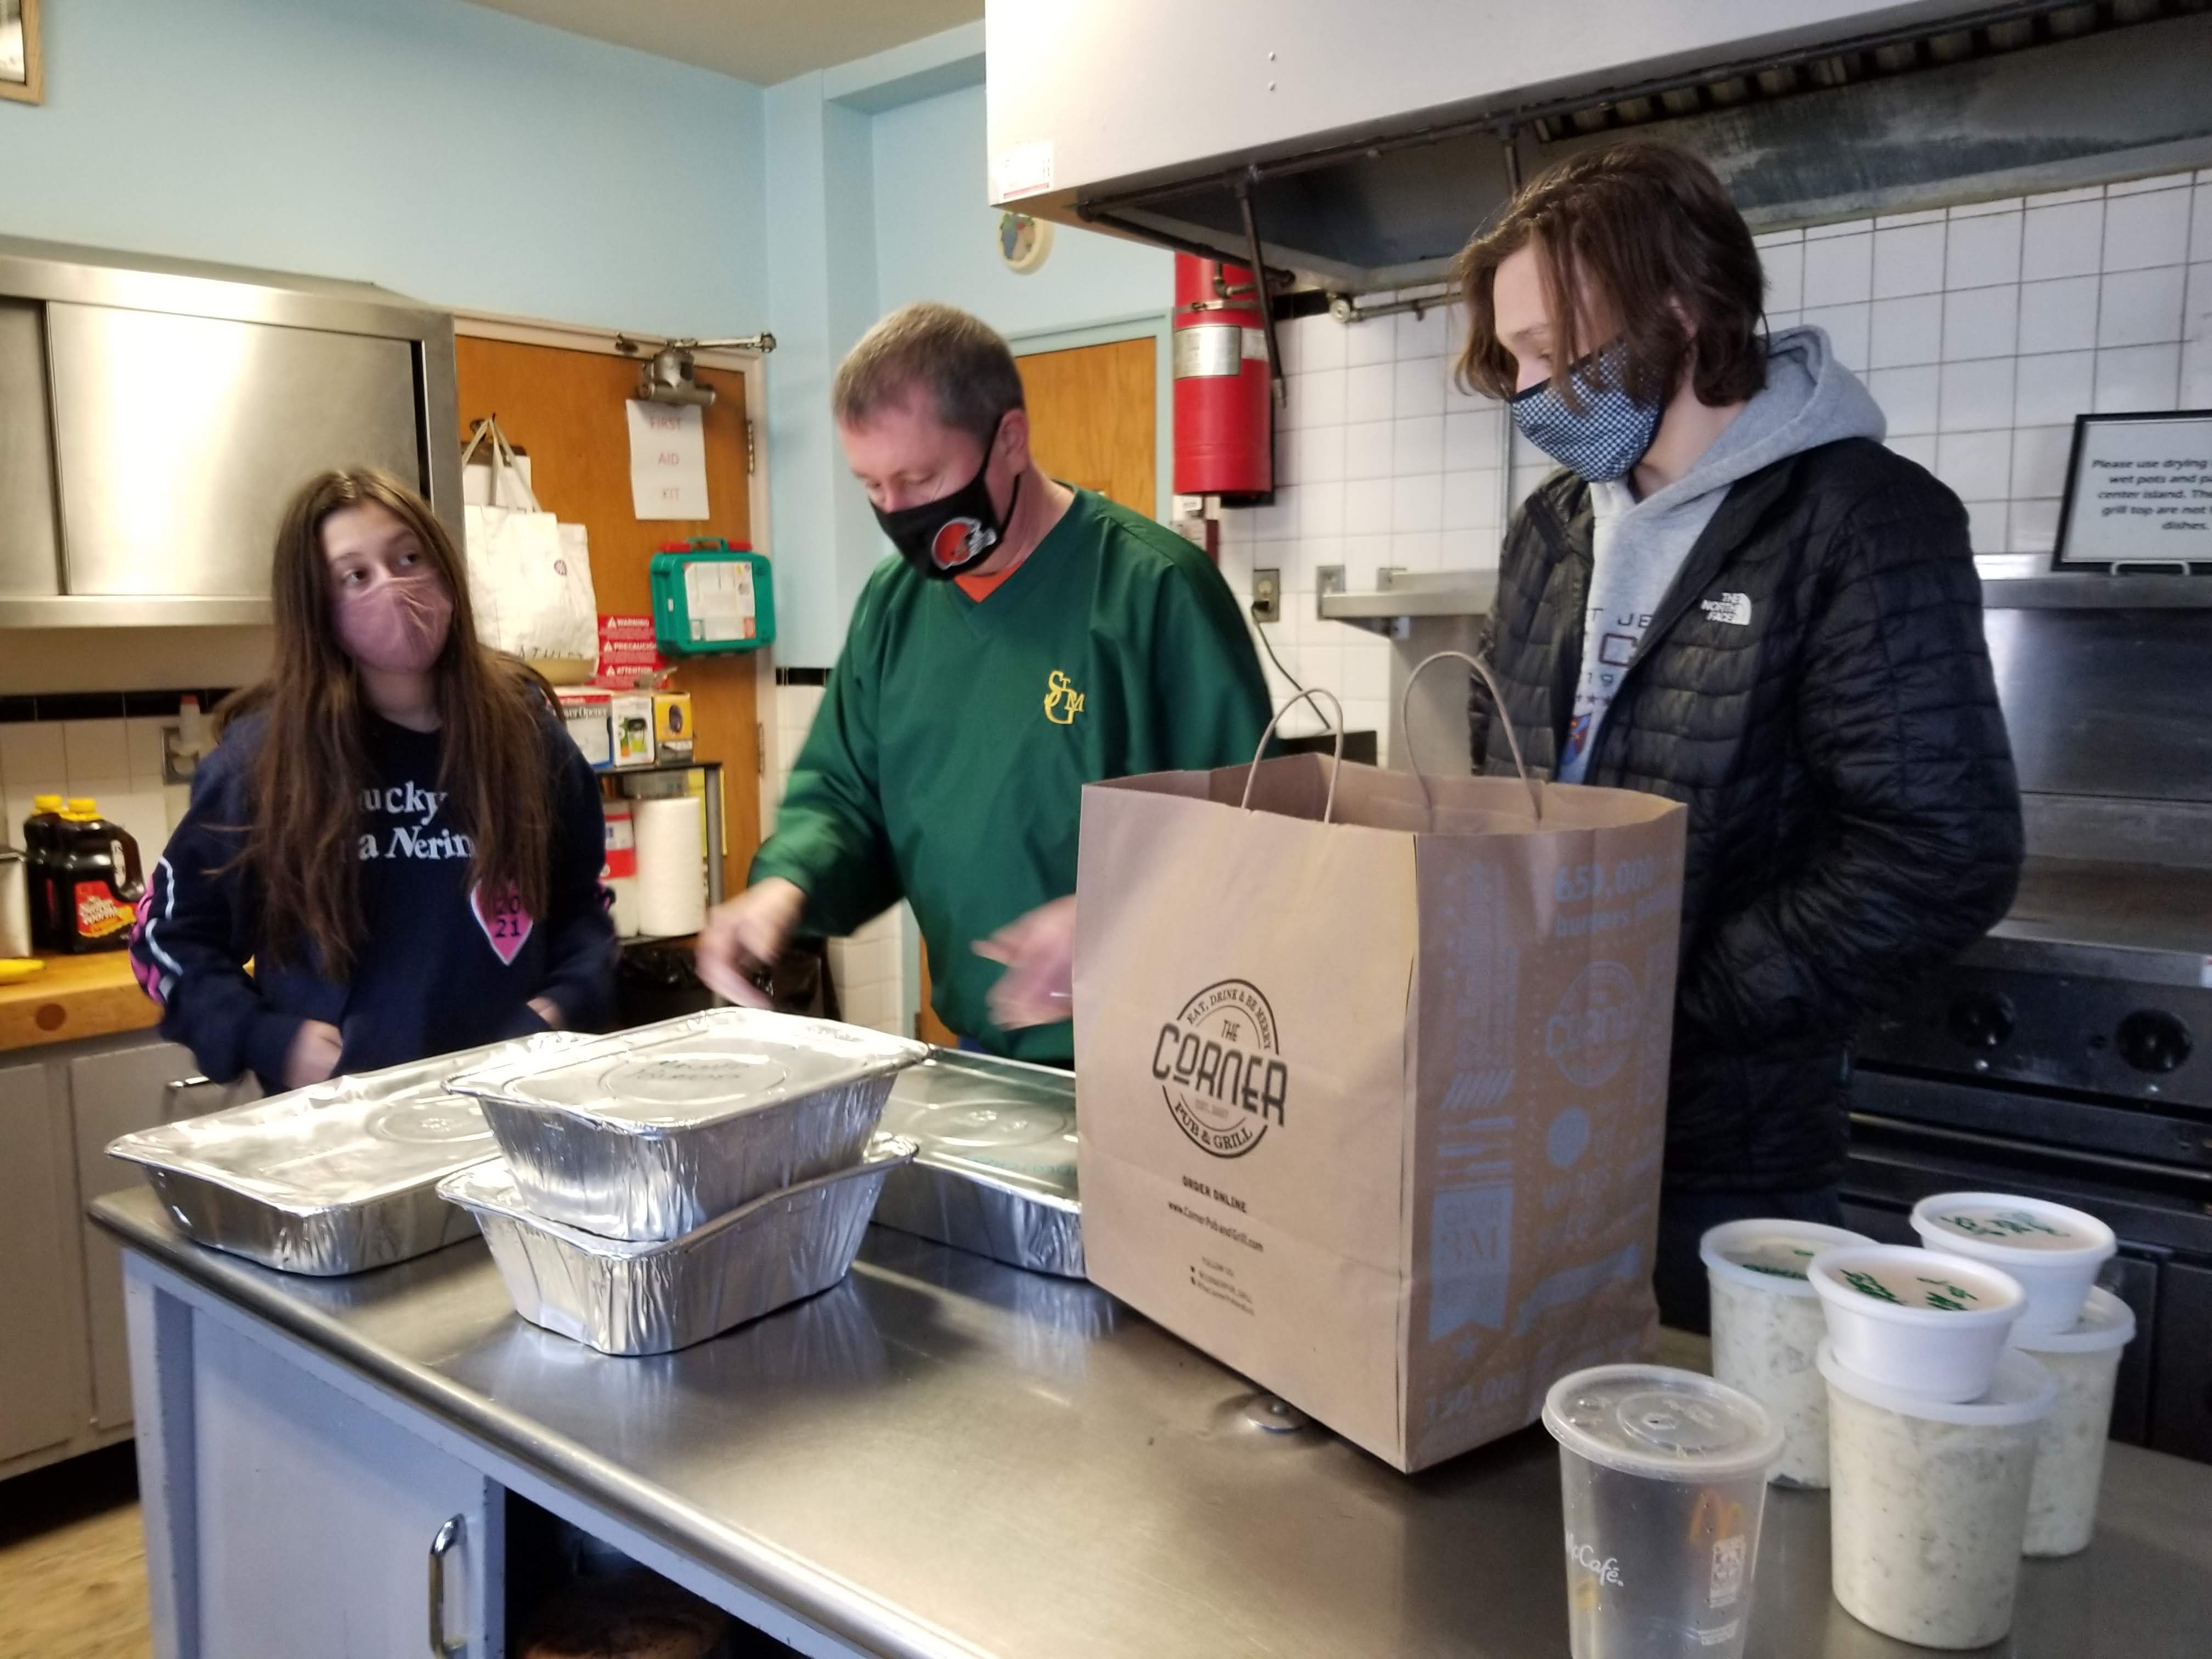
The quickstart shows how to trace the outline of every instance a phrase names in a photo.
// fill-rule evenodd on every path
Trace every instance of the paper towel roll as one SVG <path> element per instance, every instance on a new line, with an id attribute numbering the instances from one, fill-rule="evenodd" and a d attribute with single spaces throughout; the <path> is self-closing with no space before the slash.
<path id="1" fill-rule="evenodd" d="M 703 925 L 706 897 L 703 799 L 697 795 L 635 800 L 634 809 L 637 870 L 637 916 L 641 931 L 650 937 L 693 934 Z"/>

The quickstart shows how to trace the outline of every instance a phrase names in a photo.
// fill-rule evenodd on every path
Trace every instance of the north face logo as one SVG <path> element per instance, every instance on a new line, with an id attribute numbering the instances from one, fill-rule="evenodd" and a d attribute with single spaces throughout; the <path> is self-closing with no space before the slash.
<path id="1" fill-rule="evenodd" d="M 1709 598 L 1701 601 L 1701 609 L 1709 619 L 1717 623 L 1747 627 L 1752 620 L 1752 606 L 1748 595 L 1740 592 L 1723 592 L 1716 598 Z"/>

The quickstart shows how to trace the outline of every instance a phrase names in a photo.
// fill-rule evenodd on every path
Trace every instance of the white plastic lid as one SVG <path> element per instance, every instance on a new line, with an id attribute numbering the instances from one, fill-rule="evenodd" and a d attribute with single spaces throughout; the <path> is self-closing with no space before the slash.
<path id="1" fill-rule="evenodd" d="M 2047 1416 L 2057 1401 L 2057 1380 L 2046 1368 L 2021 1352 L 2008 1349 L 2000 1356 L 1990 1389 L 1972 1402 L 1948 1402 L 1908 1393 L 1879 1383 L 1846 1368 L 1835 1359 L 1831 1342 L 1823 1340 L 1816 1352 L 1816 1363 L 1822 1376 L 1837 1389 L 1871 1405 L 1915 1419 L 1970 1426 L 2012 1426 L 2036 1422 Z"/>
<path id="2" fill-rule="evenodd" d="M 1808 1271 L 1817 1292 L 1851 1310 L 1905 1324 L 1987 1323 L 2015 1319 L 2025 1298 L 2020 1284 L 1997 1267 L 1970 1259 L 1911 1247 L 1874 1244 L 1842 1247 L 1822 1252 Z"/>
<path id="3" fill-rule="evenodd" d="M 1826 1249 L 1875 1243 L 1867 1236 L 1842 1228 L 1804 1221 L 1754 1218 L 1723 1224 L 1707 1231 L 1700 1238 L 1700 1258 L 1710 1271 L 1728 1279 L 1771 1293 L 1805 1297 L 1817 1294 L 1807 1275 L 1812 1259 Z"/>
<path id="4" fill-rule="evenodd" d="M 1678 1480 L 1722 1479 L 1764 1474 L 1781 1454 L 1784 1437 L 1766 1410 L 1749 1396 L 1701 1374 L 1652 1364 L 1614 1364 L 1586 1369 L 1561 1378 L 1547 1393 L 1542 1416 L 1546 1427 L 1563 1446 L 1595 1462 L 1634 1474 Z"/>
<path id="5" fill-rule="evenodd" d="M 2080 1321 L 2073 1327 L 2060 1332 L 2038 1333 L 2014 1329 L 2011 1346 L 2034 1353 L 2077 1353 L 2122 1347 L 2133 1340 L 2136 1331 L 2136 1317 L 2129 1305 L 2114 1293 L 2100 1286 L 2090 1289 Z"/>
<path id="6" fill-rule="evenodd" d="M 2092 1214 L 2047 1200 L 1995 1193 L 1962 1192 L 1932 1195 L 1914 1206 L 1911 1223 L 1932 1249 L 1956 1248 L 1990 1261 L 2018 1260 L 2024 1267 L 2056 1266 L 2066 1256 L 2088 1255 L 2101 1260 L 2115 1253 L 2118 1243 L 2111 1227 Z"/>

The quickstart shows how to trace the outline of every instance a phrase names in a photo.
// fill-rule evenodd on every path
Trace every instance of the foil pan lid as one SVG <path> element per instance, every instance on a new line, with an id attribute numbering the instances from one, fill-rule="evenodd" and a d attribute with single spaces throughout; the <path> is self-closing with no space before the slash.
<path id="1" fill-rule="evenodd" d="M 547 1033 L 330 1081 L 122 1136 L 106 1149 L 112 1157 L 203 1179 L 280 1208 L 311 1210 L 353 1206 L 429 1182 L 497 1152 L 477 1102 L 452 1091 L 446 1080 L 455 1069 L 541 1057 L 586 1041 L 573 1034 Z"/>
<path id="2" fill-rule="evenodd" d="M 910 1138 L 920 1147 L 916 1162 L 1012 1188 L 1026 1194 L 1073 1202 L 1078 1200 L 1076 1117 L 1073 1076 L 1067 1073 L 941 1049 L 927 1062 L 902 1073 L 895 1084 L 879 1125 L 881 1132 Z"/>
<path id="3" fill-rule="evenodd" d="M 453 1080 L 456 1091 L 514 1107 L 563 1113 L 618 1129 L 658 1130 L 701 1126 L 910 1066 L 927 1056 L 927 1047 L 860 1027 L 732 1006 L 711 1010 L 584 1042 L 559 1054 L 480 1067 Z"/>

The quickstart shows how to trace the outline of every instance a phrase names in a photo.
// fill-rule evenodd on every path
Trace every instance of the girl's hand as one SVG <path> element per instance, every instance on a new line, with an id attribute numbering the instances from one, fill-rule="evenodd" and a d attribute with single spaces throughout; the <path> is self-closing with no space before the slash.
<path id="1" fill-rule="evenodd" d="M 530 1000 L 528 1006 L 541 1019 L 549 1030 L 556 1031 L 565 1029 L 565 1017 L 560 1006 L 548 997 L 541 996 Z"/>
<path id="2" fill-rule="evenodd" d="M 306 1020 L 301 1024 L 287 1052 L 283 1082 L 287 1090 L 301 1088 L 329 1079 L 341 1058 L 342 1039 L 338 1028 L 323 1021 Z"/>

